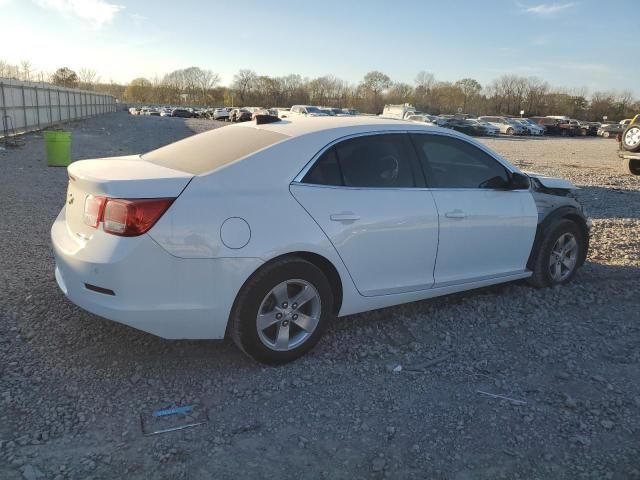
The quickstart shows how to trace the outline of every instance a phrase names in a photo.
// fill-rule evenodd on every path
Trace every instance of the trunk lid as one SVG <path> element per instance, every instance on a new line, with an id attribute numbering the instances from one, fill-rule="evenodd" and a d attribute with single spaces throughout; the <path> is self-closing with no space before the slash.
<path id="1" fill-rule="evenodd" d="M 193 175 L 154 164 L 143 160 L 138 155 L 78 161 L 71 164 L 68 168 L 69 181 L 65 207 L 66 222 L 70 231 L 82 238 L 89 239 L 97 230 L 84 223 L 84 208 L 86 199 L 89 195 L 128 199 L 141 198 L 174 198 L 178 196 L 193 177 Z"/>

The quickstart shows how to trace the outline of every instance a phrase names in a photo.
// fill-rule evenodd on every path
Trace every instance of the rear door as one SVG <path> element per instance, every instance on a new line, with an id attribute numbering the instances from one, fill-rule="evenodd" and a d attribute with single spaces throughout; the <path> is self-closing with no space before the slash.
<path id="1" fill-rule="evenodd" d="M 498 186 L 509 181 L 509 172 L 505 166 L 486 152 L 467 141 L 447 135 L 427 134 L 411 134 L 412 139 L 423 164 L 427 183 L 434 197 L 439 213 L 440 228 L 438 253 L 434 276 L 436 287 L 467 282 L 524 271 L 534 240 L 538 217 L 536 205 L 529 190 L 507 190 Z"/>
<path id="2" fill-rule="evenodd" d="M 324 231 L 341 257 L 360 293 L 369 296 L 415 291 L 431 288 L 434 282 L 433 273 L 436 256 L 438 236 L 438 215 L 432 194 L 424 188 L 424 180 L 415 152 L 406 133 L 383 133 L 346 139 L 329 148 L 322 154 L 303 178 L 291 185 L 291 192 Z"/>

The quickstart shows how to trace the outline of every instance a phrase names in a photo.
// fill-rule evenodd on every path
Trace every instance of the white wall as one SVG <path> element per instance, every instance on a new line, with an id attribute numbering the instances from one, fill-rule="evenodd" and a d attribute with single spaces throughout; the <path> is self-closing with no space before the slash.
<path id="1" fill-rule="evenodd" d="M 0 137 L 4 135 L 5 121 L 9 128 L 13 128 L 16 133 L 40 129 L 55 123 L 84 118 L 117 111 L 118 106 L 115 99 L 112 95 L 55 86 L 48 84 L 18 81 L 11 79 L 0 78 Z"/>

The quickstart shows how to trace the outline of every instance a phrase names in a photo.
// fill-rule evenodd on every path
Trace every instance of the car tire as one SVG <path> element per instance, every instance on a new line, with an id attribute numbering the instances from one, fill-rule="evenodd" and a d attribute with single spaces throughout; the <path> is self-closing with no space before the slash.
<path id="1" fill-rule="evenodd" d="M 506 130 L 506 134 L 511 136 L 514 135 L 514 129 L 510 127 Z"/>
<path id="2" fill-rule="evenodd" d="M 640 124 L 632 124 L 627 127 L 622 135 L 621 142 L 624 149 L 631 152 L 635 152 L 640 151 Z"/>
<path id="3" fill-rule="evenodd" d="M 639 176 L 640 174 L 640 159 L 626 158 L 622 158 L 622 168 L 624 173 Z"/>
<path id="4" fill-rule="evenodd" d="M 586 137 L 588 133 L 587 129 L 580 129 L 580 136 L 584 136 Z"/>
<path id="5" fill-rule="evenodd" d="M 602 137 L 605 138 L 609 138 L 611 136 L 610 132 L 606 131 L 604 133 L 603 131 Z"/>
<path id="6" fill-rule="evenodd" d="M 237 297 L 230 317 L 229 334 L 236 345 L 247 355 L 259 362 L 274 365 L 287 363 L 300 357 L 312 349 L 319 340 L 328 324 L 335 316 L 334 297 L 330 282 L 320 268 L 305 260 L 295 257 L 290 257 L 268 264 L 260 269 L 245 283 Z M 304 305 L 296 305 L 294 301 L 303 291 L 306 292 Z"/>
<path id="7" fill-rule="evenodd" d="M 539 247 L 533 268 L 533 274 L 528 280 L 529 284 L 537 288 L 553 286 L 566 283 L 570 281 L 584 261 L 585 250 L 585 242 L 584 233 L 573 220 L 563 219 L 552 225 Z"/>

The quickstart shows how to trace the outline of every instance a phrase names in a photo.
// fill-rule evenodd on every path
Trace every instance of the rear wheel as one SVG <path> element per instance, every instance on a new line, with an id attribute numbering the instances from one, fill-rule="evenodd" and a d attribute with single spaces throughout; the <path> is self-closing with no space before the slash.
<path id="1" fill-rule="evenodd" d="M 334 298 L 330 283 L 322 271 L 313 264 L 305 260 L 293 257 L 277 261 L 264 267 L 247 282 L 238 296 L 230 320 L 230 335 L 238 347 L 245 353 L 260 362 L 270 364 L 283 364 L 296 359 L 308 352 L 319 340 L 328 323 L 334 316 Z"/>
<path id="2" fill-rule="evenodd" d="M 628 151 L 635 152 L 640 150 L 640 125 L 634 124 L 628 127 L 624 132 L 621 140 L 623 148 Z"/>
<path id="3" fill-rule="evenodd" d="M 580 135 L 583 136 L 587 136 L 588 132 L 587 129 L 583 128 L 581 129 L 580 130 Z"/>
<path id="4" fill-rule="evenodd" d="M 612 135 L 611 134 L 609 131 L 605 131 L 605 133 L 604 131 L 602 135 L 603 137 L 604 138 L 608 138 Z"/>
<path id="5" fill-rule="evenodd" d="M 506 134 L 509 135 L 514 135 L 514 129 L 510 127 L 506 130 Z"/>
<path id="6" fill-rule="evenodd" d="M 575 274 L 578 268 L 583 262 L 585 238 L 579 226 L 571 220 L 564 219 L 559 221 L 550 228 L 545 238 L 540 245 L 533 270 L 533 274 L 529 279 L 529 283 L 538 288 L 557 285 L 569 282 Z"/>

